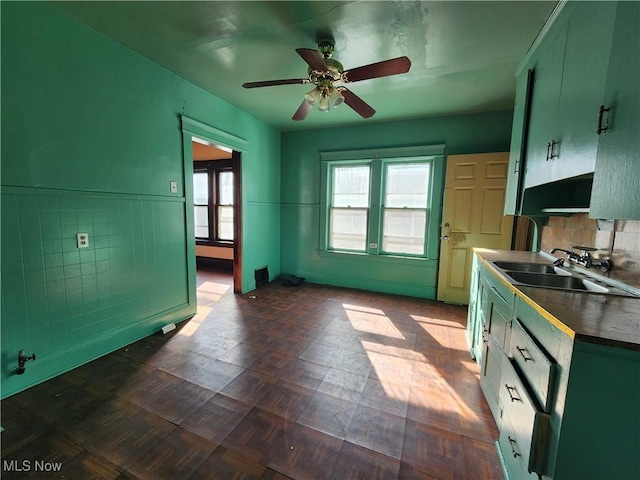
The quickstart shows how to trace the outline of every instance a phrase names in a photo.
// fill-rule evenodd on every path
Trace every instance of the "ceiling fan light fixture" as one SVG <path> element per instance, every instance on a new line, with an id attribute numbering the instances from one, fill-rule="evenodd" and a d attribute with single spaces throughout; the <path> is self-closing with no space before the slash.
<path id="1" fill-rule="evenodd" d="M 338 89 L 332 87 L 328 95 L 329 99 L 329 101 L 332 107 L 337 107 L 344 102 L 344 98 Z"/>
<path id="2" fill-rule="evenodd" d="M 306 93 L 304 99 L 309 105 L 313 106 L 317 104 L 321 96 L 321 94 L 318 88 L 315 88 Z"/>
<path id="3" fill-rule="evenodd" d="M 325 93 L 323 91 L 323 93 L 318 103 L 318 110 L 323 112 L 327 112 L 331 109 L 331 104 L 329 96 Z"/>

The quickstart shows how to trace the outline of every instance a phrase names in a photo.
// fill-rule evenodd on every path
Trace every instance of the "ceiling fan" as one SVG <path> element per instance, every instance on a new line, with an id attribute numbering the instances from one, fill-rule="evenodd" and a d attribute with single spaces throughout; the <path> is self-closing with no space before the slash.
<path id="1" fill-rule="evenodd" d="M 344 102 L 364 118 L 369 118 L 375 114 L 375 110 L 363 100 L 344 86 L 344 84 L 370 79 L 405 73 L 409 71 L 411 63 L 408 57 L 404 56 L 359 67 L 345 71 L 341 63 L 331 58 L 334 50 L 334 41 L 330 39 L 320 39 L 318 43 L 318 49 L 299 48 L 295 50 L 308 65 L 308 78 L 274 80 L 244 83 L 243 88 L 252 88 L 281 85 L 300 84 L 312 84 L 316 86 L 305 95 L 303 101 L 291 119 L 298 121 L 302 121 L 316 104 L 320 111 L 328 111 Z"/>

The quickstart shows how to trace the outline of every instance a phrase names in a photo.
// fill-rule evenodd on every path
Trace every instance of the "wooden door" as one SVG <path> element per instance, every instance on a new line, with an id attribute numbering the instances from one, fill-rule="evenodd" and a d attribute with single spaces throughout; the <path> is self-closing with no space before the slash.
<path id="1" fill-rule="evenodd" d="M 474 247 L 510 250 L 513 218 L 503 216 L 508 166 L 509 152 L 496 153 L 448 156 L 447 163 L 443 216 L 441 231 L 439 273 L 437 298 L 442 301 L 460 304 L 468 304 L 473 251 Z"/>

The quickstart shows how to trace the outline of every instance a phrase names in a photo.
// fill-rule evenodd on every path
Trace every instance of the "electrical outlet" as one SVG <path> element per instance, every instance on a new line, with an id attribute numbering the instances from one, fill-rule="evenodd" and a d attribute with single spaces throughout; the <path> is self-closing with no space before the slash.
<path id="1" fill-rule="evenodd" d="M 88 248 L 89 246 L 89 242 L 88 233 L 77 233 L 77 248 Z"/>
<path id="2" fill-rule="evenodd" d="M 170 184 L 170 192 L 173 193 L 178 193 L 178 189 L 177 182 L 175 181 L 171 181 Z"/>
<path id="3" fill-rule="evenodd" d="M 378 244 L 376 243 L 370 243 L 369 246 L 370 249 L 376 249 L 378 248 Z"/>

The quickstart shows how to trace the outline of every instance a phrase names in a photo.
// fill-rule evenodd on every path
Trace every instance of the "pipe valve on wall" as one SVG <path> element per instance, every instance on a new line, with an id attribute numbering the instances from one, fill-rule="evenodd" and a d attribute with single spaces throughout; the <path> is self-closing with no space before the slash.
<path id="1" fill-rule="evenodd" d="M 36 356 L 37 355 L 33 354 L 29 356 L 26 355 L 24 350 L 20 350 L 18 356 L 18 366 L 15 371 L 16 374 L 20 375 L 24 374 L 25 370 L 25 365 L 28 360 L 34 360 L 35 362 Z"/>

